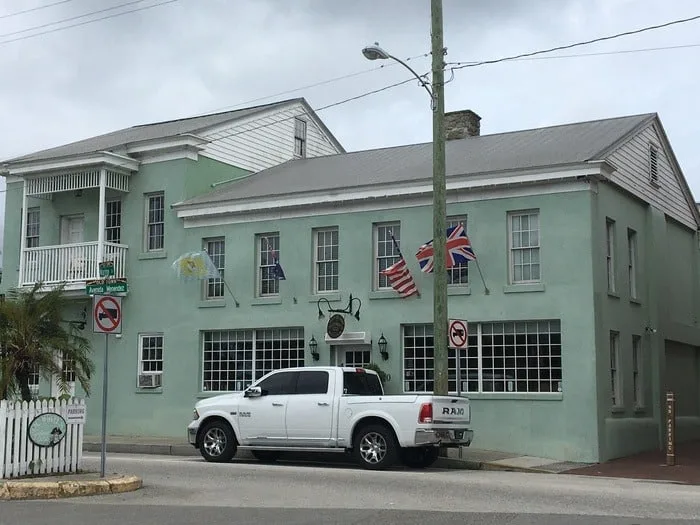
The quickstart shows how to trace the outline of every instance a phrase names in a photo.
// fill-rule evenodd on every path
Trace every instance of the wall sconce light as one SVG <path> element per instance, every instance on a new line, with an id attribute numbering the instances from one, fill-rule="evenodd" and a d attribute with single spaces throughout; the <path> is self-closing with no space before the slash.
<path id="1" fill-rule="evenodd" d="M 309 346 L 314 361 L 318 361 L 319 359 L 319 353 L 317 352 L 317 348 L 318 344 L 313 335 L 310 341 L 309 342 Z"/>
<path id="2" fill-rule="evenodd" d="M 382 334 L 379 339 L 378 342 L 379 349 L 382 356 L 383 360 L 387 360 L 388 358 L 388 353 L 386 349 L 387 347 L 388 342 L 382 332 Z"/>

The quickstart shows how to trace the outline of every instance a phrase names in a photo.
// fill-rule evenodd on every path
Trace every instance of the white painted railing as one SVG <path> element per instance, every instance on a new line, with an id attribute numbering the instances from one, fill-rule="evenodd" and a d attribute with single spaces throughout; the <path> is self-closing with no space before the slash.
<path id="1" fill-rule="evenodd" d="M 82 469 L 82 454 L 84 431 L 84 423 L 72 423 L 67 420 L 69 406 L 85 407 L 84 400 L 74 398 L 66 400 L 47 400 L 27 402 L 0 401 L 0 479 L 13 478 L 26 475 L 77 472 Z M 51 447 L 36 446 L 29 438 L 29 429 L 32 422 L 39 414 L 52 413 L 60 415 L 67 422 L 65 434 L 59 443 Z"/>
<path id="2" fill-rule="evenodd" d="M 23 273 L 20 277 L 20 285 L 30 285 L 40 281 L 49 284 L 64 282 L 68 283 L 99 279 L 99 261 L 97 260 L 98 242 L 86 242 L 61 245 L 26 248 L 23 253 L 24 260 Z M 124 245 L 104 242 L 104 260 L 114 260 L 115 270 L 115 277 L 125 277 L 126 259 L 128 247 Z"/>

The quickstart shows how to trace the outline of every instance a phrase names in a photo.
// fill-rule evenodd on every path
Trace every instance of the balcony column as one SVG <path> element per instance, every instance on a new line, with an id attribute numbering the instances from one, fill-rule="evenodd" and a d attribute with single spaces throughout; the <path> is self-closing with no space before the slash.
<path id="1" fill-rule="evenodd" d="M 23 179 L 22 192 L 22 206 L 21 227 L 20 250 L 19 271 L 18 286 L 22 286 L 25 280 L 26 262 L 25 264 L 26 252 L 26 239 L 27 223 L 28 211 L 27 207 L 28 203 L 27 192 L 27 183 L 26 179 Z"/>
<path id="2" fill-rule="evenodd" d="M 102 168 L 100 171 L 99 192 L 99 206 L 98 229 L 97 264 L 98 262 L 97 275 L 99 275 L 99 263 L 103 262 L 105 251 L 104 247 L 105 239 L 106 202 L 106 179 L 107 175 L 106 168 Z"/>

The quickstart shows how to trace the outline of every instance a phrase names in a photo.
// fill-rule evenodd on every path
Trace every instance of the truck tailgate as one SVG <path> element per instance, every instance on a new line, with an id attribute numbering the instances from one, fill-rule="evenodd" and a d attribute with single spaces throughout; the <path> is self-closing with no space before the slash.
<path id="1" fill-rule="evenodd" d="M 462 424 L 469 423 L 471 417 L 469 399 L 459 397 L 437 396 L 432 396 L 433 410 L 433 423 L 438 425 L 443 424 Z"/>

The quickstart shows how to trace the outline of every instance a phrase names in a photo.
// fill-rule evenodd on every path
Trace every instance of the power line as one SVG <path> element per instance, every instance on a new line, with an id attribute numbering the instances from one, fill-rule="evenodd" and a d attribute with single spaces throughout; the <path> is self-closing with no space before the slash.
<path id="1" fill-rule="evenodd" d="M 551 48 L 497 59 L 466 63 L 462 62 L 456 62 L 448 63 L 448 65 L 454 65 L 453 70 L 492 64 L 520 59 L 570 48 L 577 47 L 614 39 L 670 26 L 700 19 L 700 14 L 692 17 L 683 19 L 676 20 L 653 26 L 650 26 L 638 29 L 597 38 L 589 40 Z"/>
<path id="2" fill-rule="evenodd" d="M 72 28 L 89 24 L 96 22 L 113 18 L 136 12 L 143 11 L 179 1 L 180 0 L 169 0 L 139 8 L 133 9 L 119 13 L 114 14 L 103 17 L 85 21 L 37 33 L 31 35 L 27 35 L 8 40 L 0 41 L 0 45 L 27 39 Z M 138 2 L 131 2 L 128 4 L 124 4 L 121 6 L 133 4 Z M 47 25 L 54 25 L 60 22 L 55 22 Z M 35 29 L 42 26 L 38 26 L 30 29 Z M 22 33 L 28 31 L 23 29 Z M 11 35 L 0 35 L 0 37 Z M 83 15 L 80 17 L 87 16 L 88 15 Z"/>
<path id="3" fill-rule="evenodd" d="M 74 0 L 61 0 L 56 2 L 49 4 L 28 9 L 7 14 L 3 15 L 0 15 L 0 19 L 4 19 L 12 17 L 21 15 L 27 13 L 45 9 L 58 5 L 68 3 Z"/>

